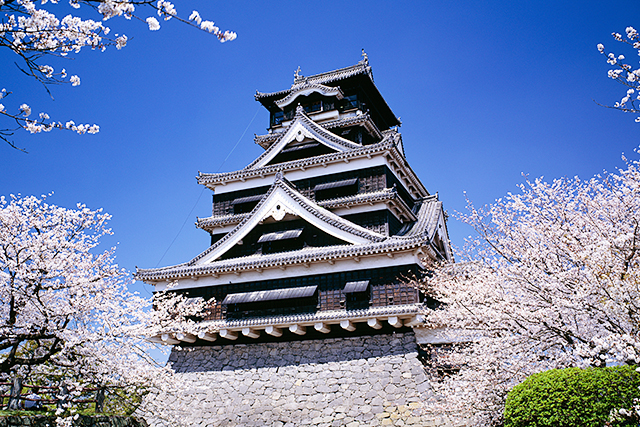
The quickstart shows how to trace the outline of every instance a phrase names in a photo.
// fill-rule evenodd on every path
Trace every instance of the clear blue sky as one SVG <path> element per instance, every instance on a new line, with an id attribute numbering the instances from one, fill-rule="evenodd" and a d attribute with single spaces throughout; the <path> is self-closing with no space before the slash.
<path id="1" fill-rule="evenodd" d="M 131 41 L 122 51 L 84 52 L 74 60 L 59 60 L 53 64 L 81 77 L 80 87 L 53 87 L 54 102 L 39 85 L 18 74 L 9 52 L 0 52 L 0 86 L 14 91 L 14 98 L 2 101 L 9 108 L 28 101 L 36 113 L 44 110 L 56 119 L 99 124 L 102 130 L 96 136 L 57 132 L 33 136 L 19 131 L 14 140 L 29 150 L 27 155 L 0 144 L 0 193 L 42 194 L 54 191 L 51 203 L 70 207 L 79 201 L 112 214 L 115 236 L 105 243 L 118 244 L 117 261 L 127 269 L 173 264 L 189 260 L 208 246 L 208 234 L 193 227 L 196 216 L 210 216 L 211 192 L 196 184 L 196 173 L 242 169 L 262 152 L 253 141 L 253 133 L 264 134 L 269 115 L 253 98 L 255 91 L 276 91 L 290 87 L 296 67 L 309 75 L 355 64 L 363 47 L 369 55 L 376 84 L 403 125 L 401 129 L 409 161 L 430 192 L 438 192 L 449 212 L 465 210 L 464 190 L 477 205 L 488 203 L 515 189 L 524 174 L 547 179 L 577 175 L 583 178 L 621 166 L 620 153 L 631 154 L 640 144 L 640 125 L 629 115 L 597 106 L 593 100 L 611 104 L 623 95 L 623 88 L 606 77 L 608 66 L 595 47 L 598 42 L 618 51 L 623 47 L 609 36 L 613 31 L 624 33 L 625 26 L 640 26 L 640 4 L 636 1 L 605 2 L 587 1 L 505 1 L 249 2 L 240 1 L 175 3 L 180 14 L 187 17 L 194 7 L 222 28 L 237 31 L 238 39 L 222 45 L 212 37 L 174 21 L 162 23 L 162 30 L 150 33 L 144 23 L 115 19 L 107 22 L 114 33 L 126 33 Z M 458 246 L 471 231 L 453 219 L 448 225 L 453 244 Z M 239 146 L 223 166 L 223 160 L 240 138 Z"/>

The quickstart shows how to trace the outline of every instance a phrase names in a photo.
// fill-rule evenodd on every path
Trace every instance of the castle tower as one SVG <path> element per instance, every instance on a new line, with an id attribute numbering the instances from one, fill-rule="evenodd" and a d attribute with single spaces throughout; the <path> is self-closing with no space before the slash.
<path id="1" fill-rule="evenodd" d="M 382 395 L 361 390 L 351 395 L 364 406 L 384 409 L 384 402 L 416 403 L 427 387 L 416 358 L 417 347 L 411 330 L 422 322 L 421 312 L 431 304 L 408 281 L 423 274 L 428 262 L 452 260 L 443 207 L 437 196 L 430 194 L 408 164 L 398 128 L 400 123 L 377 89 L 365 52 L 357 65 L 306 77 L 297 70 L 291 87 L 274 93 L 256 93 L 255 98 L 270 112 L 269 132 L 254 139 L 265 151 L 243 169 L 231 172 L 198 174 L 198 183 L 214 191 L 212 216 L 198 219 L 196 226 L 209 233 L 212 246 L 188 262 L 174 266 L 137 270 L 137 278 L 164 290 L 172 282 L 172 290 L 209 301 L 209 312 L 201 321 L 205 329 L 197 336 L 173 330 L 152 339 L 177 346 L 170 360 L 179 372 L 208 371 L 217 385 L 229 379 L 229 370 L 242 377 L 244 369 L 360 362 L 372 358 L 378 362 L 412 353 L 413 360 L 404 364 L 403 379 L 422 375 L 405 397 L 399 392 Z M 281 424 L 297 425 L 312 408 L 294 406 L 266 419 L 265 408 L 245 410 L 234 418 L 224 418 L 213 403 L 213 425 L 247 425 L 253 415 L 256 425 L 282 418 Z M 322 387 L 322 375 L 311 388 L 328 401 L 341 391 Z M 230 402 L 246 400 L 244 395 L 233 397 L 233 391 L 216 390 L 218 400 Z M 364 412 L 363 425 L 377 425 L 376 413 Z M 333 411 L 326 420 L 360 419 Z M 290 391 L 298 387 L 297 371 L 292 373 Z M 205 363 L 193 354 L 205 354 L 213 360 Z M 286 391 L 279 392 L 276 401 L 284 399 Z M 233 358 L 246 361 L 234 366 Z M 350 402 L 349 410 L 361 404 Z M 314 376 L 305 373 L 304 382 Z"/>

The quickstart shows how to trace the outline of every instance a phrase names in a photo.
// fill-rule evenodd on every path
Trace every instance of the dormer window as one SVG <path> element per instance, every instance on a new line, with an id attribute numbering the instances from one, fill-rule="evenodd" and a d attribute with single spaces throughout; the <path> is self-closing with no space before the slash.
<path id="1" fill-rule="evenodd" d="M 265 254 L 289 251 L 301 249 L 303 242 L 301 237 L 304 228 L 299 228 L 297 229 L 287 230 L 268 233 L 263 234 L 258 240 L 257 244 L 262 244 L 262 253 Z"/>
<path id="2" fill-rule="evenodd" d="M 311 113 L 315 112 L 322 111 L 322 100 L 318 100 L 307 104 L 303 107 L 306 113 Z"/>
<path id="3" fill-rule="evenodd" d="M 364 105 L 359 99 L 358 94 L 353 94 L 344 97 L 341 103 L 341 110 L 344 111 L 355 109 L 359 109 L 364 111 Z"/>
<path id="4" fill-rule="evenodd" d="M 335 110 L 335 99 L 318 99 L 311 101 L 303 97 L 299 99 L 305 113 L 310 114 L 320 112 Z M 285 110 L 278 110 L 271 113 L 271 126 L 279 126 L 285 121 L 293 119 L 296 109 L 297 103 L 293 103 L 283 108 Z"/>
<path id="5" fill-rule="evenodd" d="M 319 184 L 314 187 L 316 201 L 324 200 L 353 195 L 358 193 L 358 185 L 359 181 L 357 177 L 345 180 L 320 184 Z"/>

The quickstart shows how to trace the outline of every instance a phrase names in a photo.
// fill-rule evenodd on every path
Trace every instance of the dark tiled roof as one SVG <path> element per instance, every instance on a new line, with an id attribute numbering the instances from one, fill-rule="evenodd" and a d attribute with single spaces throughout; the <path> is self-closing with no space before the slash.
<path id="1" fill-rule="evenodd" d="M 264 93 L 257 91 L 255 96 L 256 100 L 272 97 L 284 97 L 299 87 L 311 84 L 324 84 L 341 80 L 360 74 L 366 74 L 373 80 L 371 69 L 367 61 L 363 60 L 351 66 L 307 77 L 301 77 L 295 80 L 291 88 L 281 91 L 268 93 Z"/>
<path id="2" fill-rule="evenodd" d="M 398 194 L 395 188 L 389 188 L 372 192 L 363 193 L 324 200 L 317 202 L 318 205 L 327 209 L 333 209 L 343 207 L 349 207 L 379 202 L 390 201 L 394 201 L 408 218 L 415 219 L 410 209 Z M 234 214 L 202 218 L 198 218 L 195 225 L 199 228 L 210 230 L 214 228 L 232 224 L 238 224 L 251 213 L 241 213 L 239 214 Z"/>
<path id="3" fill-rule="evenodd" d="M 266 268 L 294 265 L 336 259 L 351 258 L 370 255 L 398 252 L 422 247 L 426 248 L 434 259 L 439 256 L 429 248 L 440 217 L 443 213 L 441 204 L 436 197 L 432 196 L 424 199 L 421 203 L 417 215 L 418 219 L 408 231 L 402 236 L 394 236 L 366 244 L 355 244 L 318 247 L 310 247 L 294 251 L 263 255 L 253 255 L 237 258 L 222 260 L 217 260 L 206 264 L 196 265 L 195 262 L 211 250 L 213 246 L 190 262 L 174 266 L 147 270 L 139 269 L 135 276 L 140 280 L 153 281 L 203 275 L 210 275 L 214 273 L 237 272 Z"/>

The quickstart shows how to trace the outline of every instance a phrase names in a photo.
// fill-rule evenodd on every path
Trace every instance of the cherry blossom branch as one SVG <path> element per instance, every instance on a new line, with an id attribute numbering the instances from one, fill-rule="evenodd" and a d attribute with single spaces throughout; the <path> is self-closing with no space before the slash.
<path id="1" fill-rule="evenodd" d="M 211 21 L 203 20 L 197 11 L 193 11 L 187 20 L 179 16 L 175 7 L 170 1 L 162 0 L 70 0 L 71 6 L 78 9 L 83 5 L 96 12 L 101 20 L 84 19 L 77 16 L 68 15 L 60 19 L 52 12 L 44 8 L 38 8 L 32 0 L 0 0 L 0 48 L 7 48 L 17 55 L 22 65 L 15 64 L 21 71 L 43 85 L 51 96 L 48 86 L 52 84 L 70 84 L 77 87 L 80 83 L 80 78 L 76 75 L 67 76 L 66 69 L 56 72 L 52 66 L 42 62 L 47 57 L 65 58 L 69 55 L 77 54 L 86 48 L 103 51 L 112 46 L 119 50 L 127 45 L 128 37 L 123 34 L 113 38 L 109 38 L 110 28 L 101 23 L 115 17 L 121 17 L 145 22 L 153 32 L 161 27 L 157 17 L 150 16 L 145 19 L 136 14 L 137 9 L 149 8 L 162 20 L 167 21 L 173 19 L 205 32 L 213 34 L 220 42 L 233 41 L 237 34 L 229 30 L 223 31 Z M 6 118 L 14 122 L 18 127 L 0 130 L 0 138 L 14 148 L 20 149 L 10 140 L 16 130 L 21 128 L 32 133 L 48 132 L 54 129 L 69 129 L 81 133 L 97 133 L 100 128 L 96 125 L 76 125 L 72 120 L 63 125 L 59 122 L 45 122 L 49 119 L 46 113 L 37 120 L 28 119 L 31 108 L 23 102 L 17 114 L 8 113 L 4 106 L 0 104 L 0 113 Z M 49 4 L 51 9 L 55 7 L 57 0 L 42 0 L 42 5 Z M 4 94 L 11 93 L 3 89 Z"/>
<path id="2" fill-rule="evenodd" d="M 604 106 L 622 111 L 626 113 L 640 113 L 640 92 L 636 93 L 640 87 L 640 67 L 635 67 L 625 62 L 626 58 L 624 55 L 611 52 L 607 53 L 603 44 L 598 44 L 597 48 L 600 53 L 606 56 L 608 64 L 615 67 L 608 71 L 608 77 L 629 88 L 623 97 L 612 105 L 602 105 Z M 625 44 L 635 49 L 640 55 L 640 37 L 637 31 L 632 27 L 627 27 L 625 31 L 626 38 L 619 33 L 612 33 L 613 38 L 617 41 Z M 635 121 L 640 123 L 640 117 L 637 117 Z"/>

